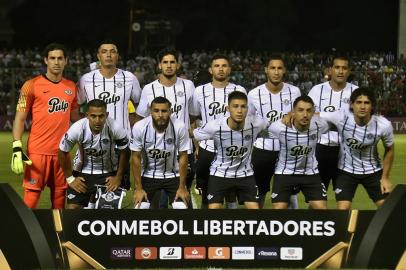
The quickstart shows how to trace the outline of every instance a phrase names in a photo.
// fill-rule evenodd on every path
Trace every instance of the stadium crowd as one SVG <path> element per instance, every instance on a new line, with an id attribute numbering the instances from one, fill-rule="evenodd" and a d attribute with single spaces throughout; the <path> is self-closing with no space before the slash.
<path id="1" fill-rule="evenodd" d="M 390 117 L 405 115 L 406 111 L 405 75 L 406 67 L 406 58 L 402 55 L 397 59 L 393 53 L 359 52 L 352 52 L 347 55 L 352 61 L 352 76 L 348 79 L 356 85 L 372 87 L 376 93 L 380 112 L 384 115 Z M 218 50 L 212 51 L 197 51 L 181 54 L 181 63 L 180 76 L 194 81 L 196 86 L 206 82 L 207 69 L 212 56 L 219 53 L 227 55 L 230 59 L 233 69 L 231 80 L 249 90 L 266 81 L 266 76 L 263 70 L 269 52 L 260 52 L 225 50 Z M 37 75 L 44 70 L 40 48 L 24 49 L 0 49 L 0 115 L 14 115 L 14 108 L 9 104 L 15 104 L 11 102 L 18 97 L 18 92 L 12 92 L 18 90 L 27 78 Z M 325 80 L 325 69 L 330 62 L 335 49 L 329 53 L 317 52 L 282 52 L 288 72 L 286 82 L 296 85 L 306 94 L 313 86 Z M 147 54 L 146 55 L 130 56 L 121 58 L 117 65 L 127 70 L 133 71 L 142 86 L 156 78 L 157 59 Z M 77 82 L 82 73 L 89 72 L 89 64 L 95 61 L 94 53 L 86 49 L 76 49 L 70 53 L 69 64 L 65 71 L 65 77 Z"/>

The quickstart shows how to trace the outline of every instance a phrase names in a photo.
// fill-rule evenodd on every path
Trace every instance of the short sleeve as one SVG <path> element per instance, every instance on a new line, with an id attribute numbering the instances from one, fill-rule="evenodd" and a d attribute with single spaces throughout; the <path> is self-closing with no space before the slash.
<path id="1" fill-rule="evenodd" d="M 212 120 L 214 121 L 210 121 L 201 127 L 198 128 L 193 130 L 194 138 L 198 141 L 212 139 L 214 135 L 216 130 L 219 128 L 219 122 L 216 120 Z M 217 129 L 216 128 L 217 125 Z"/>
<path id="2" fill-rule="evenodd" d="M 142 117 L 146 117 L 149 116 L 150 112 L 148 100 L 147 91 L 148 91 L 146 87 L 144 87 L 141 93 L 141 97 L 138 105 L 136 111 L 137 114 Z"/>
<path id="3" fill-rule="evenodd" d="M 141 90 L 141 88 L 138 79 L 133 74 L 133 81 L 131 94 L 131 98 L 134 103 L 137 104 L 140 102 Z"/>
<path id="4" fill-rule="evenodd" d="M 33 82 L 34 81 L 30 80 L 26 82 L 25 82 L 21 89 L 19 99 L 17 105 L 16 111 L 21 112 L 28 112 L 30 111 L 33 104 L 35 98 L 34 95 Z"/>
<path id="5" fill-rule="evenodd" d="M 144 129 L 143 121 L 139 121 L 134 125 L 131 133 L 131 137 L 129 147 L 131 151 L 141 151 L 143 146 L 143 138 L 142 134 Z"/>
<path id="6" fill-rule="evenodd" d="M 190 150 L 190 141 L 188 133 L 186 128 L 184 124 L 182 123 L 181 122 L 178 131 L 179 144 L 178 142 L 179 149 L 178 150 L 179 152 L 186 151 Z"/>

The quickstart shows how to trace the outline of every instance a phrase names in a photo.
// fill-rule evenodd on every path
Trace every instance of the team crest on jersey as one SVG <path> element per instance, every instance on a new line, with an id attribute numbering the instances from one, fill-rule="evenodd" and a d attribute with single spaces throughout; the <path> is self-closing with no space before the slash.
<path id="1" fill-rule="evenodd" d="M 110 142 L 108 138 L 104 138 L 103 140 L 102 138 L 102 143 L 104 144 L 108 144 Z"/>
<path id="2" fill-rule="evenodd" d="M 173 144 L 173 139 L 172 138 L 168 138 L 167 140 L 166 138 L 166 143 L 169 144 Z"/>
<path id="3" fill-rule="evenodd" d="M 290 155 L 293 156 L 298 157 L 303 156 L 307 156 L 312 150 L 312 148 L 308 146 L 300 145 L 295 145 L 297 146 L 293 146 L 290 150 Z"/>
<path id="4" fill-rule="evenodd" d="M 348 98 L 343 98 L 342 101 L 344 103 L 350 104 L 350 99 Z"/>
<path id="5" fill-rule="evenodd" d="M 116 82 L 115 85 L 117 88 L 122 88 L 123 87 L 123 83 L 121 82 Z"/>
<path id="6" fill-rule="evenodd" d="M 73 93 L 73 91 L 69 89 L 67 89 L 63 91 L 68 95 L 72 95 Z"/>
<path id="7" fill-rule="evenodd" d="M 59 99 L 58 97 L 52 97 L 48 102 L 49 107 L 48 108 L 48 112 L 51 113 L 62 111 L 65 113 L 69 106 L 69 104 L 67 101 Z"/>
<path id="8" fill-rule="evenodd" d="M 283 99 L 283 103 L 285 106 L 290 104 L 292 102 L 288 99 L 285 99 L 284 101 Z"/>
<path id="9" fill-rule="evenodd" d="M 176 95 L 179 97 L 182 97 L 186 94 L 182 91 L 178 91 L 177 93 L 176 91 Z"/>
<path id="10" fill-rule="evenodd" d="M 244 140 L 249 140 L 253 137 L 252 136 L 248 134 L 244 136 Z"/>
<path id="11" fill-rule="evenodd" d="M 317 137 L 316 134 L 311 134 L 310 136 L 310 140 L 316 140 Z"/>
<path id="12" fill-rule="evenodd" d="M 366 135 L 367 139 L 371 139 L 375 136 L 373 134 L 369 133 Z"/>
<path id="13" fill-rule="evenodd" d="M 324 109 L 324 112 L 332 112 L 336 111 L 336 110 L 335 106 L 331 105 L 328 105 L 330 106 L 326 106 Z"/>
<path id="14" fill-rule="evenodd" d="M 108 192 L 105 194 L 105 200 L 108 202 L 110 202 L 114 200 L 114 192 L 110 192 L 112 191 Z"/>
<path id="15" fill-rule="evenodd" d="M 32 179 L 32 178 L 29 180 L 29 184 L 34 185 L 38 182 L 37 181 L 36 179 Z"/>

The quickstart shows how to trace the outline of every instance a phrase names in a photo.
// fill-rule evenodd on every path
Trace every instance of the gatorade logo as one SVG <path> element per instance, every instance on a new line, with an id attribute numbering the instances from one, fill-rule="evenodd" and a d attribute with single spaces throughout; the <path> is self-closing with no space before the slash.
<path id="1" fill-rule="evenodd" d="M 211 259 L 221 259 L 225 260 L 226 259 L 230 259 L 230 248 L 228 247 L 209 247 L 208 252 L 208 258 Z"/>

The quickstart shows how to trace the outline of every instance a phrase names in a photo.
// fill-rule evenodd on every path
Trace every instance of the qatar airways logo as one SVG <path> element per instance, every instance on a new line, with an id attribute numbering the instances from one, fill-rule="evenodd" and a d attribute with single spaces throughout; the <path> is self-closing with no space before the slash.
<path id="1" fill-rule="evenodd" d="M 267 119 L 269 119 L 269 122 L 273 123 L 274 122 L 278 120 L 283 118 L 284 115 L 283 112 L 280 112 L 276 110 L 273 110 L 269 111 L 266 115 Z"/>
<path id="2" fill-rule="evenodd" d="M 52 113 L 61 111 L 66 112 L 69 106 L 69 104 L 68 102 L 64 100 L 60 100 L 59 98 L 55 97 L 53 98 L 51 98 L 48 102 L 49 107 L 48 110 L 49 113 Z"/>
<path id="3" fill-rule="evenodd" d="M 149 149 L 148 152 L 148 157 L 154 159 L 165 159 L 170 157 L 171 153 L 167 151 L 159 149 Z"/>
<path id="4" fill-rule="evenodd" d="M 290 149 L 290 155 L 293 156 L 298 157 L 303 156 L 307 156 L 310 152 L 311 154 L 312 149 L 311 147 L 300 145 L 296 145 Z"/>
<path id="5" fill-rule="evenodd" d="M 226 156 L 231 157 L 240 157 L 244 155 L 244 154 L 248 152 L 248 148 L 244 146 L 239 147 L 234 145 L 233 145 L 226 148 Z"/>
<path id="6" fill-rule="evenodd" d="M 354 138 L 347 138 L 346 141 L 346 145 L 350 148 L 354 150 L 362 150 L 368 147 L 367 145 L 363 145 L 362 142 L 361 142 Z"/>
<path id="7" fill-rule="evenodd" d="M 210 111 L 209 112 L 209 116 L 211 116 L 221 114 L 225 115 L 225 114 L 227 110 L 227 106 L 225 104 L 221 105 L 220 104 L 219 102 L 211 102 L 208 107 Z"/>
<path id="8" fill-rule="evenodd" d="M 112 104 L 116 105 L 116 103 L 120 100 L 120 96 L 118 96 L 114 94 L 110 95 L 112 94 L 108 92 L 101 92 L 97 98 L 102 100 L 107 104 Z"/>

